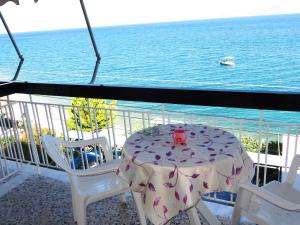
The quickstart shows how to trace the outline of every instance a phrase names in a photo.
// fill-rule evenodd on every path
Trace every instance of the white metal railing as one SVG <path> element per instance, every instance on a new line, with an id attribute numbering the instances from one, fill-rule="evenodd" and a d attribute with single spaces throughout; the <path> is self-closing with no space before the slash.
<path id="1" fill-rule="evenodd" d="M 140 109 L 105 108 L 91 107 L 90 102 L 85 106 L 71 105 L 69 101 L 57 99 L 53 102 L 46 103 L 35 101 L 30 96 L 23 100 L 15 100 L 10 97 L 0 99 L 0 125 L 1 129 L 0 156 L 0 180 L 10 175 L 25 163 L 35 164 L 39 173 L 40 167 L 57 168 L 41 145 L 41 135 L 50 134 L 66 140 L 87 139 L 103 136 L 107 138 L 109 145 L 113 152 L 115 158 L 119 157 L 124 141 L 135 131 L 158 124 L 177 123 L 200 123 L 220 127 L 235 134 L 241 140 L 246 137 L 251 141 L 255 140 L 254 146 L 249 154 L 253 161 L 257 164 L 255 183 L 262 185 L 273 179 L 282 179 L 288 171 L 292 158 L 298 151 L 298 133 L 300 124 L 281 122 L 263 121 L 263 111 L 259 111 L 261 119 L 257 120 L 197 115 L 167 111 L 162 103 L 156 110 Z M 100 149 L 87 148 L 83 149 L 66 149 L 71 165 L 75 169 L 86 169 L 103 162 L 103 156 Z M 103 112 L 104 119 L 110 122 L 100 129 L 96 116 L 99 111 Z M 75 127 L 71 128 L 68 123 L 71 109 L 74 113 Z M 235 197 L 227 194 L 228 199 L 219 201 L 233 203 Z M 9 159 L 15 163 L 14 169 L 9 168 L 6 163 Z M 86 122 L 93 129 L 89 132 L 84 131 Z M 84 110 L 87 117 L 84 122 L 82 116 L 77 115 Z M 219 196 L 212 194 L 206 197 L 214 200 Z M 277 154 L 274 154 L 274 143 L 277 144 Z"/>

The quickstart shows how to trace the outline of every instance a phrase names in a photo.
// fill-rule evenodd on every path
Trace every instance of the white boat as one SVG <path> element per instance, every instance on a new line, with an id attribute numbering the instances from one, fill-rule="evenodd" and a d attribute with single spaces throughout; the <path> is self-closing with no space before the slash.
<path id="1" fill-rule="evenodd" d="M 228 66 L 235 66 L 234 57 L 228 56 L 226 57 L 224 57 L 220 62 L 221 65 Z"/>

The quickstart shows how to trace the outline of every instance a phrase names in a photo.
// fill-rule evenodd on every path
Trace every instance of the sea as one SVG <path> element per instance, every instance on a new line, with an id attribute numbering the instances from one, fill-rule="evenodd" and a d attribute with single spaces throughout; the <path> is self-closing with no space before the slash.
<path id="1" fill-rule="evenodd" d="M 289 92 L 300 91 L 300 14 L 265 16 L 205 20 L 148 24 L 105 27 L 97 27 L 93 29 L 98 48 L 101 55 L 101 62 L 95 84 L 143 87 L 160 87 L 206 89 L 214 89 L 264 91 L 280 91 Z M 15 33 L 14 37 L 25 59 L 18 80 L 53 83 L 66 83 L 87 84 L 91 80 L 95 62 L 95 57 L 87 29 L 71 29 L 50 31 L 23 33 Z M 165 104 L 165 111 L 184 112 L 201 115 L 222 116 L 258 120 L 260 115 L 258 110 L 239 109 L 216 107 L 175 105 Z M 0 80 L 8 80 L 12 78 L 18 65 L 18 59 L 13 47 L 6 34 L 0 34 Z M 296 123 L 300 123 L 300 113 L 296 112 L 273 111 L 263 110 L 263 120 Z M 134 107 L 149 110 L 161 110 L 161 104 L 154 104 L 119 101 L 119 107 Z M 218 62 L 225 56 L 235 56 L 235 66 L 231 67 L 221 66 Z M 12 31 L 14 25 L 9 23 Z"/>

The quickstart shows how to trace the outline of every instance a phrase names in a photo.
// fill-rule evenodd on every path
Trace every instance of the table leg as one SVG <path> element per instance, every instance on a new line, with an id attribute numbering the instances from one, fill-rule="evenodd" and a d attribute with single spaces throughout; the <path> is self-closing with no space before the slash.
<path id="1" fill-rule="evenodd" d="M 207 221 L 210 225 L 221 225 L 221 223 L 213 213 L 212 215 L 212 213 L 209 209 L 205 204 L 203 201 L 199 201 L 197 205 L 198 206 L 196 206 L 200 213 Z"/>
<path id="2" fill-rule="evenodd" d="M 136 192 L 132 191 L 132 195 L 134 199 L 136 206 L 140 222 L 141 225 L 147 225 L 146 220 L 145 214 L 143 209 L 143 205 L 142 201 L 141 194 L 140 192 Z"/>

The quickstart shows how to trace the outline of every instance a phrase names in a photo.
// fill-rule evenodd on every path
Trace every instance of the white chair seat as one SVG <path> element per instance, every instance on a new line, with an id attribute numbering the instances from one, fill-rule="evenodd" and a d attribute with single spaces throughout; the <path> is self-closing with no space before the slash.
<path id="1" fill-rule="evenodd" d="M 99 174 L 103 174 L 107 172 L 116 171 L 118 169 L 121 162 L 121 160 L 119 159 L 115 159 L 102 164 L 99 166 L 91 168 L 84 170 L 76 170 L 76 172 L 75 172 L 77 176 L 86 176 L 90 174 L 90 175 L 94 175 L 98 173 Z"/>
<path id="2" fill-rule="evenodd" d="M 284 199 L 288 201 L 296 204 L 300 204 L 300 192 L 295 189 L 292 184 L 286 183 L 287 182 L 283 183 L 277 181 L 273 181 L 262 187 L 262 188 Z M 299 223 L 300 225 L 300 222 Z"/>
<path id="3" fill-rule="evenodd" d="M 106 173 L 101 175 L 93 176 L 86 176 L 78 177 L 78 176 L 74 178 L 74 182 L 76 182 L 78 193 L 79 194 L 83 197 L 88 198 L 88 205 L 90 201 L 91 202 L 92 202 L 116 195 L 119 193 L 123 193 L 130 190 L 129 189 L 128 184 L 127 184 L 120 179 L 115 173 Z M 101 193 L 100 196 L 96 194 Z"/>
<path id="4" fill-rule="evenodd" d="M 300 223 L 300 213 L 298 212 L 285 210 L 274 205 L 262 199 L 258 198 L 256 198 L 252 203 L 248 210 L 246 215 L 249 219 L 254 221 L 260 225 L 270 225 L 268 224 L 277 225 L 299 225 Z M 244 215 L 244 213 L 241 214 Z"/>

